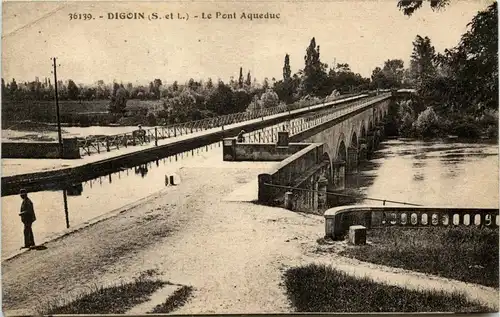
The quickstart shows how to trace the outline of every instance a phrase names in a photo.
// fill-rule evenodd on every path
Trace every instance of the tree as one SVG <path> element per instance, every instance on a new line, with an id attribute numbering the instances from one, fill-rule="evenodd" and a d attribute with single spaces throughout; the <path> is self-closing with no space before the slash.
<path id="1" fill-rule="evenodd" d="M 197 91 L 199 87 L 200 88 L 201 87 L 201 83 L 200 83 L 196 81 L 192 78 L 190 78 L 189 82 L 188 80 L 188 85 L 187 85 L 189 89 L 193 91 Z"/>
<path id="2" fill-rule="evenodd" d="M 269 90 L 269 82 L 267 77 L 265 77 L 263 83 L 262 88 L 265 92 L 268 88 Z"/>
<path id="3" fill-rule="evenodd" d="M 247 76 L 245 83 L 245 84 L 247 87 L 251 87 L 252 83 L 250 71 L 248 71 Z"/>
<path id="4" fill-rule="evenodd" d="M 68 82 L 68 98 L 71 100 L 77 100 L 79 95 L 79 89 L 78 87 L 73 80 L 70 79 Z"/>
<path id="5" fill-rule="evenodd" d="M 268 89 L 265 93 L 263 93 L 260 100 L 261 102 L 262 107 L 267 108 L 274 107 L 278 106 L 279 102 L 279 100 L 278 96 L 272 89 Z"/>
<path id="6" fill-rule="evenodd" d="M 174 82 L 172 85 L 172 90 L 175 91 L 173 92 L 178 91 L 178 83 L 179 82 L 175 81 Z"/>
<path id="7" fill-rule="evenodd" d="M 108 109 L 110 113 L 119 113 L 124 114 L 126 110 L 127 98 L 127 90 L 122 87 L 121 87 L 116 83 L 114 83 L 114 92 L 111 98 L 111 101 Z"/>
<path id="8" fill-rule="evenodd" d="M 5 81 L 2 77 L 1 82 L 1 86 L 2 84 L 1 89 L 2 96 L 4 99 L 7 91 L 7 89 L 5 83 Z"/>
<path id="9" fill-rule="evenodd" d="M 217 88 L 211 93 L 207 99 L 206 104 L 207 109 L 219 115 L 230 114 L 228 113 L 233 113 L 233 93 L 230 87 L 222 82 L 224 81 L 219 81 Z"/>
<path id="10" fill-rule="evenodd" d="M 232 97 L 233 99 L 232 103 L 234 107 L 232 112 L 241 112 L 245 111 L 247 107 L 252 100 L 252 96 L 246 90 L 242 89 L 239 89 L 234 92 Z"/>
<path id="11" fill-rule="evenodd" d="M 168 112 L 168 118 L 171 123 L 176 123 L 194 120 L 199 116 L 199 111 L 196 107 L 196 100 L 191 91 L 187 89 L 174 98 L 169 99 L 164 103 L 164 107 Z"/>
<path id="12" fill-rule="evenodd" d="M 415 113 L 413 109 L 412 101 L 409 100 L 400 102 L 397 115 L 399 119 L 398 131 L 401 136 L 409 136 L 412 134 L 414 125 L 415 117 Z"/>
<path id="13" fill-rule="evenodd" d="M 389 60 L 385 61 L 384 66 L 382 70 L 385 76 L 389 82 L 391 87 L 399 87 L 401 84 L 403 79 L 404 69 L 404 64 L 403 60 L 399 59 L 391 59 L 393 60 Z"/>
<path id="14" fill-rule="evenodd" d="M 310 94 L 319 96 L 324 94 L 324 88 L 326 77 L 327 77 L 326 70 L 327 65 L 320 62 L 320 47 L 316 45 L 315 39 L 313 36 L 306 51 L 306 55 L 304 57 L 305 62 L 305 66 L 303 72 L 303 78 L 301 84 L 301 94 L 304 96 Z"/>
<path id="15" fill-rule="evenodd" d="M 162 82 L 161 79 L 154 79 L 153 84 L 153 92 L 155 96 L 156 99 L 160 99 L 160 87 L 162 86 Z"/>
<path id="16" fill-rule="evenodd" d="M 337 63 L 335 70 L 335 72 L 343 72 L 347 73 L 351 72 L 351 70 L 349 64 L 345 63 Z"/>
<path id="17" fill-rule="evenodd" d="M 450 66 L 456 73 L 456 77 L 461 78 L 468 91 L 463 91 L 474 97 L 473 102 L 478 105 L 483 105 L 487 108 L 494 109 L 498 109 L 498 14 L 497 1 L 482 11 L 477 14 L 468 25 L 469 29 L 462 37 L 460 43 L 451 54 Z"/>
<path id="18" fill-rule="evenodd" d="M 206 89 L 210 89 L 209 90 L 213 88 L 213 83 L 211 78 L 208 78 L 206 85 Z"/>
<path id="19" fill-rule="evenodd" d="M 497 51 L 498 41 L 498 32 L 497 3 L 495 2 L 476 15 L 468 25 L 468 31 L 462 35 L 461 40 L 455 48 L 445 50 L 444 54 L 438 54 L 436 61 L 439 66 L 438 76 L 428 79 L 419 89 L 419 94 L 425 104 L 434 106 L 439 115 L 447 115 L 455 113 L 460 117 L 467 116 L 478 118 L 488 109 L 498 110 L 498 55 Z"/>
<path id="20" fill-rule="evenodd" d="M 413 44 L 413 51 L 411 55 L 410 70 L 412 77 L 415 81 L 418 86 L 425 80 L 435 75 L 436 74 L 435 59 L 436 55 L 434 46 L 431 45 L 431 40 L 427 36 L 423 38 L 419 35 L 417 35 L 415 41 L 411 44 Z"/>
<path id="21" fill-rule="evenodd" d="M 15 80 L 16 79 L 12 79 L 12 82 L 10 84 L 10 91 L 11 93 L 15 93 L 18 89 L 18 86 Z"/>
<path id="22" fill-rule="evenodd" d="M 382 89 L 386 88 L 386 82 L 387 80 L 385 76 L 380 67 L 376 67 L 372 72 L 371 78 L 374 88 L 378 89 Z"/>
<path id="23" fill-rule="evenodd" d="M 417 10 L 421 8 L 423 4 L 424 1 L 420 0 L 400 0 L 397 4 L 399 8 L 405 15 L 410 16 Z M 450 1 L 448 0 L 430 0 L 430 7 L 434 10 L 438 10 L 443 8 L 447 5 L 448 5 Z"/>
<path id="24" fill-rule="evenodd" d="M 238 88 L 241 88 L 239 89 L 243 88 L 244 81 L 243 76 L 242 66 L 241 68 L 240 66 L 240 70 L 238 82 Z"/>
<path id="25" fill-rule="evenodd" d="M 285 56 L 283 70 L 283 80 L 284 82 L 288 82 L 291 78 L 291 72 L 289 55 L 287 53 Z"/>

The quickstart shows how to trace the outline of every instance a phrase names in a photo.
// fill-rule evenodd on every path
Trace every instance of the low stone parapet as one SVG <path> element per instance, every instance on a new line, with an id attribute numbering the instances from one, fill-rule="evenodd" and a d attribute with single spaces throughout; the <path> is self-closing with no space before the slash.
<path id="1" fill-rule="evenodd" d="M 227 138 L 223 140 L 223 161 L 281 161 L 287 158 L 308 146 L 310 144 L 300 143 L 290 143 L 286 146 L 282 146 L 278 144 L 266 143 L 253 143 L 237 142 L 237 138 Z"/>

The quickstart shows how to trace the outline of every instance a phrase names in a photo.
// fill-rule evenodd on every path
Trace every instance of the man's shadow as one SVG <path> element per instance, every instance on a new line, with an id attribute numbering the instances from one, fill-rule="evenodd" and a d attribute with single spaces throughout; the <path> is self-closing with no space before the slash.
<path id="1" fill-rule="evenodd" d="M 39 246 L 35 246 L 28 248 L 31 250 L 35 250 L 39 251 L 41 250 L 45 250 L 48 248 L 45 246 L 41 245 Z"/>

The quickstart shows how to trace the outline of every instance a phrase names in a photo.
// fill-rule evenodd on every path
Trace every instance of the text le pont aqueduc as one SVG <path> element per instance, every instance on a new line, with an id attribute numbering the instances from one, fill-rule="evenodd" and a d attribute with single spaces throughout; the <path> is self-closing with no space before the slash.
<path id="1" fill-rule="evenodd" d="M 235 12 L 218 12 L 202 12 L 198 14 L 181 13 L 177 12 L 162 13 L 154 12 L 150 13 L 140 12 L 109 12 L 104 15 L 94 15 L 90 13 L 73 13 L 69 14 L 70 20 L 93 20 L 97 19 L 118 20 L 183 20 L 195 19 L 206 20 L 210 20 L 214 19 L 219 20 L 233 20 L 237 19 L 248 20 L 275 20 L 281 18 L 280 13 L 272 13 L 268 12 L 264 13 L 257 13 L 243 12 L 239 13 Z"/>

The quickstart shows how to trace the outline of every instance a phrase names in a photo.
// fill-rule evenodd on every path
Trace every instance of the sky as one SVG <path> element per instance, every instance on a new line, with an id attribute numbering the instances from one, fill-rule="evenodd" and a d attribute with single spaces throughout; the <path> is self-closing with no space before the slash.
<path id="1" fill-rule="evenodd" d="M 404 16 L 394 1 L 385 0 L 343 1 L 223 1 L 141 2 L 4 2 L 2 6 L 2 77 L 9 81 L 31 81 L 35 78 L 53 77 L 51 57 L 58 57 L 58 80 L 73 80 L 77 83 L 90 84 L 100 81 L 145 84 L 159 77 L 164 83 L 185 82 L 190 78 L 228 81 L 232 75 L 237 80 L 241 66 L 245 76 L 248 71 L 261 82 L 265 77 L 281 79 L 284 56 L 289 53 L 292 74 L 303 68 L 305 51 L 313 36 L 320 47 L 320 60 L 330 65 L 334 63 L 348 63 L 353 71 L 369 78 L 373 69 L 388 59 L 400 58 L 408 65 L 412 49 L 412 42 L 417 35 L 428 36 L 438 52 L 456 45 L 466 30 L 466 26 L 477 12 L 486 8 L 492 2 L 487 0 L 455 1 L 439 12 L 432 11 L 427 3 L 411 17 Z M 243 13 L 280 13 L 280 19 L 258 20 L 251 21 L 240 18 Z M 146 20 L 108 19 L 108 14 L 116 12 L 144 13 Z M 69 14 L 92 14 L 93 20 L 70 20 Z M 236 15 L 237 19 L 215 19 L 216 12 Z M 147 16 L 157 13 L 163 19 L 150 21 Z M 213 19 L 201 19 L 201 14 L 213 14 Z M 177 19 L 178 13 L 190 19 Z M 175 20 L 165 19 L 173 13 Z"/>

